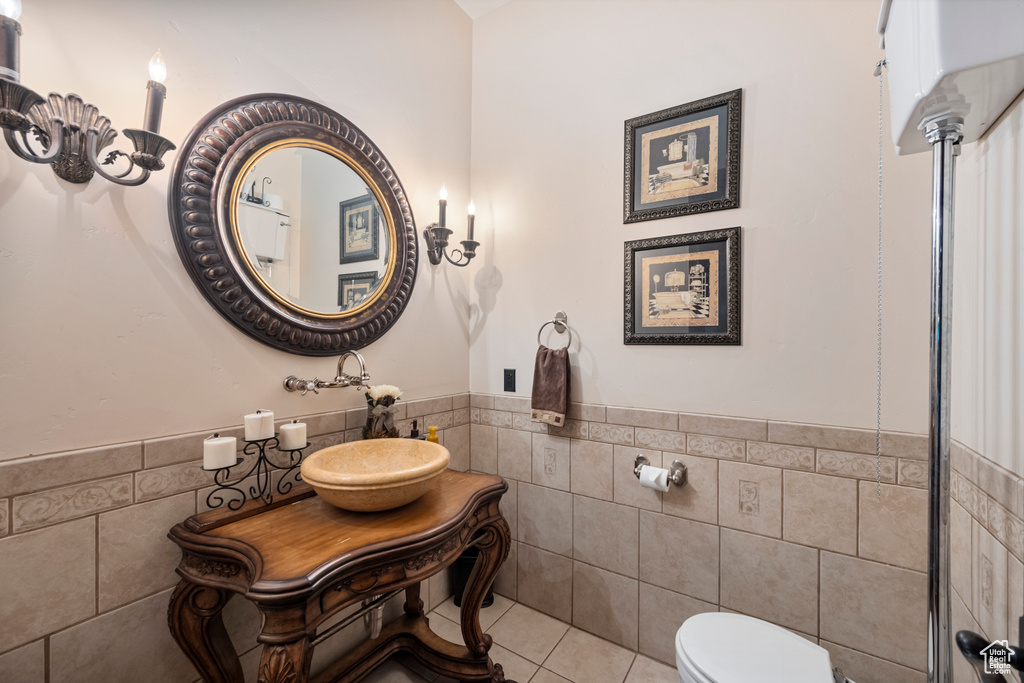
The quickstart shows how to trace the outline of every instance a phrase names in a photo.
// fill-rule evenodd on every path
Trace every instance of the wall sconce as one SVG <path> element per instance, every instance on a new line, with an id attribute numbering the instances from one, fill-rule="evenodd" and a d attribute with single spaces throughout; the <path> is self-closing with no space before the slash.
<path id="1" fill-rule="evenodd" d="M 475 206 L 471 201 L 468 208 L 468 239 L 461 241 L 462 249 L 451 249 L 452 254 L 458 253 L 458 258 L 453 260 L 447 251 L 448 240 L 453 231 L 445 227 L 447 196 L 447 188 L 443 186 L 440 191 L 439 210 L 439 222 L 430 224 L 423 233 L 427 248 L 427 255 L 432 265 L 440 265 L 442 257 L 455 266 L 464 267 L 476 256 L 475 252 L 480 243 L 473 240 L 475 215 Z"/>
<path id="2" fill-rule="evenodd" d="M 36 163 L 49 163 L 57 176 L 71 183 L 88 183 L 95 173 L 119 185 L 132 186 L 143 184 L 153 172 L 164 168 L 163 155 L 176 147 L 158 133 L 166 89 L 162 83 L 167 73 L 166 64 L 158 50 L 149 63 L 150 80 L 147 85 L 147 96 L 143 128 L 121 131 L 133 142 L 135 151 L 131 154 L 116 150 L 109 152 L 101 163 L 99 156 L 113 141 L 117 134 L 108 118 L 100 115 L 97 108 L 74 94 L 63 96 L 53 92 L 46 99 L 20 84 L 20 43 L 21 27 L 17 20 L 21 13 L 21 0 L 0 0 L 0 122 L 6 142 L 17 157 Z M 101 168 L 114 163 L 120 157 L 125 157 L 129 167 L 122 173 L 116 174 Z M 39 153 L 35 152 L 29 142 L 29 133 L 45 150 Z M 142 172 L 132 179 L 128 177 L 137 165 Z"/>

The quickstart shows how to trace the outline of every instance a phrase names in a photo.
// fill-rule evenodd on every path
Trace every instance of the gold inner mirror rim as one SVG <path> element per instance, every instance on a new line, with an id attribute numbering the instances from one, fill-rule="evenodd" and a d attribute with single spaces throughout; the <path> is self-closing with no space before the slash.
<path id="1" fill-rule="evenodd" d="M 352 317 L 370 306 L 383 295 L 394 271 L 397 252 L 396 232 L 389 205 L 384 201 L 377 185 L 350 156 L 334 147 L 318 141 L 301 138 L 290 138 L 274 142 L 260 149 L 242 168 L 233 185 L 230 206 L 230 226 L 236 249 L 249 272 L 270 296 L 283 306 L 311 317 L 326 319 L 340 319 Z M 354 308 L 333 313 L 307 309 L 281 296 L 256 270 L 243 246 L 239 231 L 238 210 L 242 186 L 247 176 L 259 160 L 278 149 L 296 147 L 307 148 L 324 152 L 338 159 L 358 174 L 372 191 L 383 213 L 387 228 L 389 252 L 384 276 L 380 280 L 380 284 L 370 298 Z"/>

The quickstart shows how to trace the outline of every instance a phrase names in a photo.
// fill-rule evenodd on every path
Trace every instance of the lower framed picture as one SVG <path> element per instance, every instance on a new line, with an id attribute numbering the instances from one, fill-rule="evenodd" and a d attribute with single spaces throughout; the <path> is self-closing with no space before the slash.
<path id="1" fill-rule="evenodd" d="M 365 271 L 367 272 L 347 273 L 339 274 L 339 285 L 338 304 L 341 311 L 349 310 L 358 306 L 371 293 L 376 289 L 378 278 L 378 271 Z"/>
<path id="2" fill-rule="evenodd" d="M 624 344 L 740 344 L 740 227 L 625 242 L 624 311 Z"/>

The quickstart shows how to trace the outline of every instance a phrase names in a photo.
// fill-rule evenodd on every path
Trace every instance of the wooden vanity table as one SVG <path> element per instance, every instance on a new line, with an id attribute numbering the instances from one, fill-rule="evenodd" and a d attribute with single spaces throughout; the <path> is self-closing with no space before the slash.
<path id="1" fill-rule="evenodd" d="M 258 683 L 357 682 L 395 653 L 407 652 L 426 668 L 457 680 L 504 682 L 503 669 L 488 658 L 492 640 L 480 628 L 479 613 L 484 597 L 511 547 L 509 527 L 499 511 L 499 500 L 508 487 L 501 477 L 445 471 L 432 491 L 410 504 L 394 510 L 372 513 L 348 512 L 329 505 L 303 483 L 268 506 L 257 500 L 248 502 L 238 510 L 217 509 L 191 517 L 171 529 L 168 536 L 181 547 L 182 557 L 176 572 L 182 577 L 168 605 L 171 634 L 205 679 L 213 683 L 244 683 L 240 661 L 221 620 L 222 609 L 236 593 L 255 603 L 265 619 L 258 641 L 263 644 Z M 366 599 L 405 589 L 404 615 L 310 680 L 310 664 L 319 626 L 341 610 Z M 461 603 L 462 645 L 444 640 L 430 631 L 419 595 L 421 582 L 451 564 L 471 544 L 481 552 Z"/>

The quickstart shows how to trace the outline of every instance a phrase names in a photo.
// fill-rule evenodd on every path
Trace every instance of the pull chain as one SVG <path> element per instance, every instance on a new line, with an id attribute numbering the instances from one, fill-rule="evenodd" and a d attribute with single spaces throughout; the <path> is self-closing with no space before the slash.
<path id="1" fill-rule="evenodd" d="M 880 502 L 881 494 L 881 430 L 882 396 L 883 309 L 882 278 L 883 272 L 882 191 L 883 169 L 882 165 L 883 145 L 883 85 L 882 68 L 887 65 L 887 60 L 877 62 L 874 74 L 878 77 L 879 93 L 878 126 L 878 215 L 877 276 L 877 373 L 876 396 L 876 497 Z"/>

